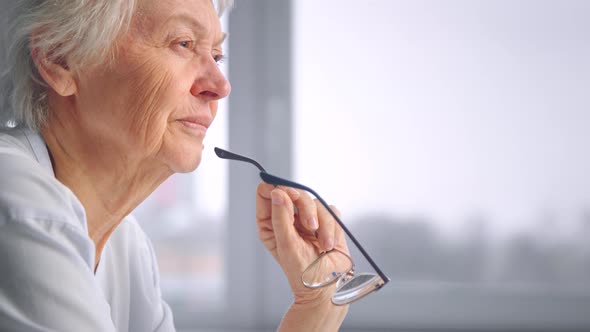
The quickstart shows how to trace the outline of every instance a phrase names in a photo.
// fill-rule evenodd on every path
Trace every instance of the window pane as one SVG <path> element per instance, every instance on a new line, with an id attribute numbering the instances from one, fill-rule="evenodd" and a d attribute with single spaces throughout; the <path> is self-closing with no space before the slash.
<path id="1" fill-rule="evenodd" d="M 365 303 L 393 303 L 393 292 L 417 290 L 431 299 L 437 290 L 453 288 L 476 292 L 491 290 L 491 294 L 531 292 L 535 294 L 578 294 L 587 312 L 590 308 L 590 188 L 588 142 L 590 67 L 590 22 L 587 18 L 590 3 L 582 1 L 408 1 L 375 0 L 363 2 L 295 0 L 295 170 L 297 180 L 309 185 L 342 211 L 346 223 L 393 280 L 375 299 L 367 298 Z M 391 305 L 379 310 L 383 316 L 391 314 Z M 540 301 L 554 301 L 549 295 Z"/>

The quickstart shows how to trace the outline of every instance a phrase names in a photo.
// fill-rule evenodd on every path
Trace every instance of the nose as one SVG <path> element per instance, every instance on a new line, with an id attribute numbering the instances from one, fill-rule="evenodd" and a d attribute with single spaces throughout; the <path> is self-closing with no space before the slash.
<path id="1" fill-rule="evenodd" d="M 212 58 L 207 57 L 201 63 L 202 69 L 199 75 L 195 80 L 191 88 L 191 94 L 197 97 L 210 101 L 221 99 L 229 95 L 231 88 L 229 81 L 227 80 L 217 64 Z"/>

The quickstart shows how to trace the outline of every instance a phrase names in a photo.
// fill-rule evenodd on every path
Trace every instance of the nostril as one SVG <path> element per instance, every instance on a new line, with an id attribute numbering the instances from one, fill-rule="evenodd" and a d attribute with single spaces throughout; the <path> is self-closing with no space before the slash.
<path id="1" fill-rule="evenodd" d="M 218 94 L 211 91 L 203 91 L 199 93 L 202 97 L 203 96 L 214 98 L 218 98 L 219 96 Z"/>

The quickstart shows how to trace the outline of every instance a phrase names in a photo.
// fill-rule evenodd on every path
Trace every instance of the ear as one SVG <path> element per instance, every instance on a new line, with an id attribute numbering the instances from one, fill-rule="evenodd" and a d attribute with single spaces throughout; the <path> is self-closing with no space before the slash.
<path id="1" fill-rule="evenodd" d="M 69 68 L 65 62 L 58 62 L 49 58 L 46 53 L 42 52 L 37 48 L 33 48 L 31 52 L 34 63 L 37 69 L 44 80 L 56 93 L 64 97 L 73 95 L 77 91 L 77 87 L 73 71 Z"/>

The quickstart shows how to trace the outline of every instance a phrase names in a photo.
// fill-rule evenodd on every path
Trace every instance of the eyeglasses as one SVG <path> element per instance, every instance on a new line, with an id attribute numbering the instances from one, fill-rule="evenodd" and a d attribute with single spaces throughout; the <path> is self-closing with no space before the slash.
<path id="1" fill-rule="evenodd" d="M 256 160 L 215 147 L 215 153 L 219 158 L 246 162 L 257 167 L 260 171 L 260 177 L 266 183 L 276 186 L 283 186 L 300 189 L 311 193 L 327 210 L 340 226 L 377 273 L 363 273 L 355 274 L 353 260 L 349 255 L 337 249 L 322 252 L 316 260 L 310 264 L 302 274 L 302 283 L 309 288 L 321 288 L 336 283 L 336 290 L 332 297 L 332 303 L 336 305 L 345 305 L 360 299 L 381 288 L 390 281 L 347 228 L 336 214 L 325 201 L 315 191 L 308 187 L 295 182 L 278 177 L 268 173 Z"/>

